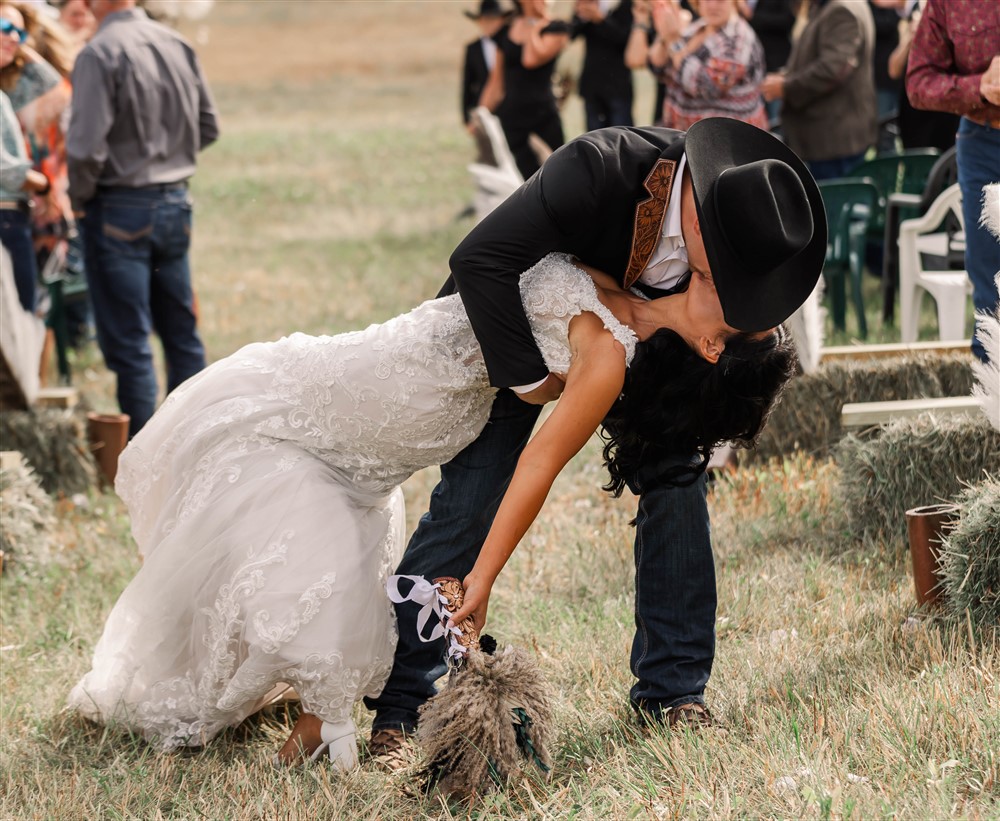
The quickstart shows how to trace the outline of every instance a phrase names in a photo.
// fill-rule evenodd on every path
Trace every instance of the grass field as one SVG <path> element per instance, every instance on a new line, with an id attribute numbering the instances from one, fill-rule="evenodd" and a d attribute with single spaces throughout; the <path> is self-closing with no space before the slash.
<path id="1" fill-rule="evenodd" d="M 269 758 L 288 732 L 289 715 L 270 712 L 216 739 L 203 751 L 165 756 L 123 733 L 92 726 L 62 710 L 67 692 L 83 673 L 109 608 L 138 566 L 125 511 L 114 495 L 94 492 L 84 504 L 60 503 L 57 562 L 37 573 L 8 572 L 0 584 L 0 819 L 708 818 L 1000 819 L 1000 651 L 996 634 L 916 611 L 902 543 L 861 548 L 848 542 L 836 493 L 837 466 L 801 455 L 736 472 L 714 482 L 711 499 L 719 594 L 717 658 L 707 694 L 719 727 L 703 733 L 640 733 L 627 706 L 632 615 L 631 499 L 607 499 L 595 444 L 574 459 L 498 585 L 489 614 L 495 634 L 535 651 L 552 684 L 558 728 L 551 781 L 527 778 L 469 808 L 413 794 L 413 778 L 363 768 L 344 778 L 323 765 L 286 772 L 272 769 Z M 219 0 L 204 26 L 184 28 L 198 46 L 221 111 L 223 138 L 203 156 L 197 177 L 194 264 L 204 337 L 213 360 L 252 340 L 276 338 L 292 331 L 338 332 L 385 318 L 435 294 L 451 252 L 472 223 L 456 219 L 472 193 L 465 169 L 472 150 L 458 122 L 458 62 L 462 44 L 475 33 L 460 11 L 473 1 Z M 90 406 L 114 408 L 113 382 L 91 349 L 77 360 L 76 381 Z M 410 523 L 421 513 L 436 474 L 426 470 L 405 485 Z M 564 112 L 569 137 L 582 130 L 582 109 L 575 98 Z M 648 79 L 641 77 L 637 115 L 652 108 Z M 872 295 L 873 337 L 890 341 L 896 332 L 880 328 Z"/>

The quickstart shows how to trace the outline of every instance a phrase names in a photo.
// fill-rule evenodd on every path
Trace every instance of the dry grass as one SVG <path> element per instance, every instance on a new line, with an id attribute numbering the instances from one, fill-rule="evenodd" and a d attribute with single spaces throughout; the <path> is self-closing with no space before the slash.
<path id="1" fill-rule="evenodd" d="M 868 554 L 848 543 L 833 463 L 799 456 L 738 471 L 716 483 L 711 501 L 719 580 L 718 653 L 708 693 L 721 729 L 696 735 L 639 732 L 627 708 L 632 612 L 631 500 L 611 500 L 597 491 L 603 481 L 594 444 L 573 461 L 501 582 L 491 611 L 493 633 L 536 652 L 553 685 L 556 732 L 552 782 L 523 781 L 469 809 L 412 794 L 412 780 L 364 768 L 344 778 L 323 766 L 278 773 L 268 761 L 290 726 L 282 711 L 262 716 L 191 754 L 161 755 L 120 731 L 91 726 L 62 710 L 67 691 L 84 671 L 105 614 L 138 565 L 119 500 L 93 493 L 85 506 L 57 505 L 59 562 L 27 576 L 6 575 L 0 585 L 0 817 L 13 819 L 694 818 L 1000 818 L 1000 655 L 996 635 L 916 612 L 909 575 L 890 550 Z M 460 43 L 473 35 L 459 2 L 220 2 L 201 51 L 222 109 L 224 139 L 205 155 L 196 182 L 195 270 L 209 355 L 217 359 L 251 339 L 272 338 L 293 330 L 334 331 L 376 321 L 434 294 L 451 250 L 470 225 L 454 219 L 469 195 L 463 166 L 472 152 L 457 123 L 457 65 Z M 92 350 L 78 362 L 77 381 L 94 407 L 113 407 L 113 389 Z M 427 470 L 405 486 L 412 524 L 424 505 L 435 473 Z M 568 133 L 578 132 L 582 119 L 577 102 L 566 113 Z"/>

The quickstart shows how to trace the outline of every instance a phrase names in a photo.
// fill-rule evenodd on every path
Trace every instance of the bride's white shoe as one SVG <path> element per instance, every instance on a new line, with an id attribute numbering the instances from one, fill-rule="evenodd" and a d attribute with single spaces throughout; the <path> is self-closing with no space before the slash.
<path id="1" fill-rule="evenodd" d="M 356 727 L 351 719 L 335 724 L 320 722 L 318 717 L 304 713 L 297 722 L 281 751 L 274 756 L 273 763 L 277 766 L 286 766 L 294 764 L 306 757 L 311 761 L 317 761 L 326 751 L 334 768 L 345 771 L 353 769 L 358 766 Z M 320 743 L 310 750 L 311 745 L 304 743 L 303 736 L 310 731 L 314 733 L 314 728 L 306 729 L 303 725 L 313 724 L 319 722 Z"/>
<path id="2" fill-rule="evenodd" d="M 356 768 L 358 764 L 358 754 L 356 734 L 356 727 L 351 719 L 339 724 L 331 724 L 323 722 L 320 733 L 323 743 L 311 757 L 314 762 L 324 749 L 328 749 L 328 754 L 334 768 L 346 771 Z"/>

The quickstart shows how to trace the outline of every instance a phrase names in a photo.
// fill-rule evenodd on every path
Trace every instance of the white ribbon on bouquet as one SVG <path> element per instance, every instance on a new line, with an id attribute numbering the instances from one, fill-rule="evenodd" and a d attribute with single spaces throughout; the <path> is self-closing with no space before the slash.
<path id="1" fill-rule="evenodd" d="M 447 658 L 451 662 L 458 662 L 469 651 L 457 641 L 457 637 L 463 635 L 457 626 L 446 626 L 451 615 L 446 608 L 448 600 L 439 592 L 440 584 L 430 582 L 421 576 L 405 575 L 393 575 L 387 580 L 386 591 L 391 601 L 396 605 L 407 601 L 422 605 L 417 617 L 417 633 L 422 642 L 433 641 L 447 634 L 448 640 Z M 424 637 L 424 629 L 433 614 L 438 622 L 431 631 L 429 637 Z M 399 590 L 399 583 L 402 579 L 412 582 L 411 590 L 404 596 Z"/>

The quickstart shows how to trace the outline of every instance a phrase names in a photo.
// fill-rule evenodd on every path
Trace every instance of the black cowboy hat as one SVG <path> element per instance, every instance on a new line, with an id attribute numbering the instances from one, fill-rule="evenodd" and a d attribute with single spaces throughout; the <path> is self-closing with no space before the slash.
<path id="1" fill-rule="evenodd" d="M 684 144 L 701 231 L 713 278 L 727 323 L 744 332 L 759 332 L 778 325 L 802 305 L 813 290 L 821 274 L 827 246 L 827 219 L 819 187 L 800 158 L 776 137 L 752 125 L 729 118 L 709 118 L 691 125 Z"/>
<path id="2" fill-rule="evenodd" d="M 498 0 L 481 0 L 480 7 L 478 13 L 474 13 L 467 10 L 462 12 L 471 19 L 476 20 L 483 17 L 508 17 L 512 15 L 512 11 L 502 9 Z"/>

